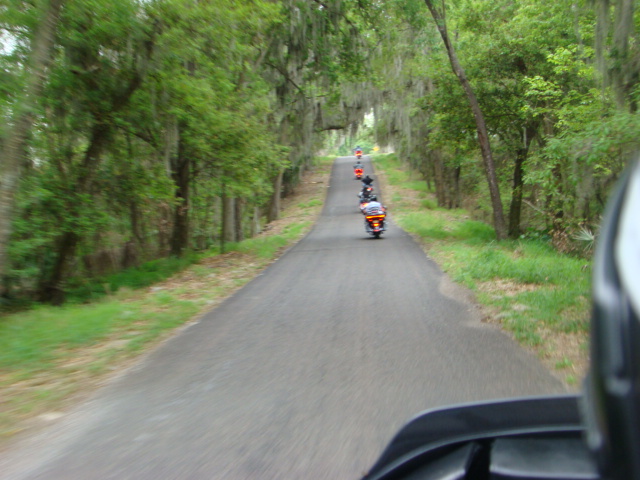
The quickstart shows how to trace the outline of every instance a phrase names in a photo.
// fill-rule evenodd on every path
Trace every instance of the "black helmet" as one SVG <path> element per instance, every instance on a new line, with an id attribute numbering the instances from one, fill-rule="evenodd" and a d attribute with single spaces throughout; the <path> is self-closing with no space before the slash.
<path id="1" fill-rule="evenodd" d="M 583 407 L 588 447 L 596 454 L 600 470 L 607 478 L 613 480 L 640 479 L 640 213 L 640 162 L 636 161 L 627 169 L 620 182 L 617 190 L 609 202 L 599 237 L 593 268 L 593 307 L 591 325 L 591 367 L 585 383 Z"/>
<path id="2" fill-rule="evenodd" d="M 369 198 L 370 201 L 377 201 L 377 196 L 375 195 L 371 195 Z"/>

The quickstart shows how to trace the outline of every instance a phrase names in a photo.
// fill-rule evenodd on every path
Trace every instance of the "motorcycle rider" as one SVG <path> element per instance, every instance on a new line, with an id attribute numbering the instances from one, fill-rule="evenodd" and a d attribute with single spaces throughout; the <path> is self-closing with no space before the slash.
<path id="1" fill-rule="evenodd" d="M 366 198 L 371 196 L 373 192 L 373 186 L 372 188 L 373 179 L 370 178 L 368 174 L 365 177 L 361 179 L 362 183 L 362 188 L 358 195 L 361 199 L 361 200 L 366 199 Z"/>
<path id="2" fill-rule="evenodd" d="M 386 214 L 386 207 L 381 204 L 377 199 L 377 195 L 372 195 L 369 199 L 367 206 L 362 211 L 364 215 Z"/>
<path id="3" fill-rule="evenodd" d="M 386 209 L 377 199 L 377 195 L 372 195 L 369 200 L 368 204 L 362 209 L 362 212 L 365 217 L 364 224 L 365 222 L 365 229 L 368 233 L 371 229 L 371 226 L 369 222 L 366 217 L 368 215 L 386 215 Z"/>

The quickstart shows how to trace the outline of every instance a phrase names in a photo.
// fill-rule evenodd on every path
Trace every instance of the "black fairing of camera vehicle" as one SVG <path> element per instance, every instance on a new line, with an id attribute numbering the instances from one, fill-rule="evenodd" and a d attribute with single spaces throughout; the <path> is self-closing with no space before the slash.
<path id="1" fill-rule="evenodd" d="M 625 172 L 609 202 L 599 236 L 593 267 L 593 306 L 591 320 L 591 364 L 582 395 L 519 398 L 490 402 L 467 404 L 426 411 L 401 428 L 363 480 L 592 480 L 640 480 L 640 162 L 635 161 Z"/>

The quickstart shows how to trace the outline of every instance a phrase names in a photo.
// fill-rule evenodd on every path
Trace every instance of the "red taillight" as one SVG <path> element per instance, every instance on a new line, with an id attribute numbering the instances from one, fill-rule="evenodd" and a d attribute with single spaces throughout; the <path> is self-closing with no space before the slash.
<path id="1" fill-rule="evenodd" d="M 368 221 L 377 220 L 381 220 L 385 218 L 385 215 L 383 214 L 381 215 L 367 215 L 366 218 Z"/>

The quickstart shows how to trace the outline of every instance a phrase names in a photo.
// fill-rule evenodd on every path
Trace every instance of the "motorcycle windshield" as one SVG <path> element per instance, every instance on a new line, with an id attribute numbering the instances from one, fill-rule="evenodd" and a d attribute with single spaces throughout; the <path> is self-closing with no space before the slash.
<path id="1" fill-rule="evenodd" d="M 458 446 L 467 442 L 533 434 L 553 433 L 559 435 L 574 432 L 578 437 L 583 430 L 579 413 L 577 396 L 555 396 L 512 399 L 502 401 L 468 404 L 432 410 L 422 413 L 406 424 L 392 440 L 373 467 L 363 479 L 371 480 L 385 477 L 387 473 L 400 468 L 427 452 L 447 446 Z"/>

